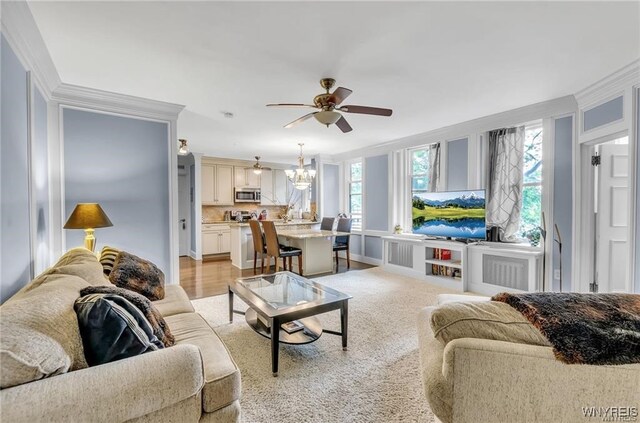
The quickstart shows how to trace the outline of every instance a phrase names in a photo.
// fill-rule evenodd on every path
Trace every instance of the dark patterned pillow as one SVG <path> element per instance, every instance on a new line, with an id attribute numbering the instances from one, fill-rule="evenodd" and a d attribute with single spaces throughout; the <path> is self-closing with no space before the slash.
<path id="1" fill-rule="evenodd" d="M 99 260 L 103 267 L 103 271 L 105 275 L 109 276 L 112 270 L 117 256 L 120 250 L 107 246 L 105 246 L 101 251 L 100 258 Z"/>
<path id="2" fill-rule="evenodd" d="M 89 286 L 80 291 L 81 296 L 92 294 L 114 294 L 122 297 L 137 307 L 143 314 L 151 326 L 156 337 L 162 342 L 165 347 L 173 346 L 175 343 L 175 339 L 162 315 L 160 313 L 147 298 L 135 292 L 126 289 L 113 286 Z"/>
<path id="3" fill-rule="evenodd" d="M 165 295 L 164 290 L 164 273 L 152 263 L 124 251 L 120 251 L 116 258 L 113 269 L 109 276 L 110 281 L 115 285 L 122 288 L 128 289 L 141 294 L 153 301 L 163 299 Z"/>
<path id="4" fill-rule="evenodd" d="M 91 366 L 99 365 L 153 351 L 164 348 L 162 342 L 154 335 L 152 327 L 138 308 L 122 297 L 114 294 L 92 294 L 78 298 L 75 302 L 74 307 L 76 312 L 83 344 L 86 361 Z"/>

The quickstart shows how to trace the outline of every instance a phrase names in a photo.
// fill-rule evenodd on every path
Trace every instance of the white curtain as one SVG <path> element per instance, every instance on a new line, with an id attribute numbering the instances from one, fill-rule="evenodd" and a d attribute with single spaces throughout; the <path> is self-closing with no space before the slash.
<path id="1" fill-rule="evenodd" d="M 439 184 L 440 176 L 440 143 L 436 143 L 429 146 L 429 178 L 428 188 L 430 192 L 437 192 Z"/>
<path id="2" fill-rule="evenodd" d="M 486 215 L 487 225 L 498 227 L 502 241 L 512 241 L 516 239 L 519 227 L 522 204 L 523 178 L 523 156 L 525 128 L 521 126 L 512 128 L 505 128 L 489 132 L 489 184 L 487 196 L 487 211 Z"/>

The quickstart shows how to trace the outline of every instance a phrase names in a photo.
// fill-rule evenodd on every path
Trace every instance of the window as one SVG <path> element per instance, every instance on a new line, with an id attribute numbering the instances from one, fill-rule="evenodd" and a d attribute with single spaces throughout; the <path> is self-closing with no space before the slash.
<path id="1" fill-rule="evenodd" d="M 349 200 L 348 204 L 349 210 L 352 220 L 352 229 L 358 231 L 362 229 L 362 161 L 352 162 L 349 166 Z"/>
<path id="2" fill-rule="evenodd" d="M 523 186 L 520 230 L 523 236 L 527 237 L 531 232 L 538 232 L 537 229 L 541 224 L 542 202 L 542 150 L 543 130 L 541 126 L 527 126 L 525 129 L 523 177 Z"/>
<path id="3" fill-rule="evenodd" d="M 412 198 L 417 193 L 428 192 L 429 186 L 429 149 L 421 149 L 411 151 L 411 190 Z"/>

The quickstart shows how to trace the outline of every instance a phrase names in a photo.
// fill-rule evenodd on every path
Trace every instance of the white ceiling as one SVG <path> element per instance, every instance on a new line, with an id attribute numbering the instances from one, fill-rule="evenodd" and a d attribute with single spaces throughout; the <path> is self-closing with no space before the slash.
<path id="1" fill-rule="evenodd" d="M 188 139 L 192 150 L 216 156 L 248 159 L 257 154 L 269 161 L 292 160 L 297 154 L 297 142 L 305 142 L 305 154 L 333 154 L 369 146 L 494 113 L 571 94 L 640 57 L 640 2 L 581 2 L 520 2 L 430 3 L 375 2 L 30 2 L 30 7 L 63 82 L 187 105 L 179 118 L 178 136 Z M 288 130 L 283 125 L 307 113 L 308 109 L 268 109 L 263 105 L 273 102 L 310 102 L 321 90 L 317 80 L 328 76 L 354 91 L 345 103 L 393 108 L 392 118 L 347 114 L 354 131 L 345 135 L 335 127 L 327 128 L 312 120 Z M 233 112 L 234 119 L 224 118 L 223 111 Z"/>

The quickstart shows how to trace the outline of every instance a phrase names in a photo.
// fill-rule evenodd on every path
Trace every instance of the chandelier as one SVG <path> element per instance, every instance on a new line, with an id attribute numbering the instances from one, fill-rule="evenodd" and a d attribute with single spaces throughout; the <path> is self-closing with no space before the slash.
<path id="1" fill-rule="evenodd" d="M 292 183 L 296 189 L 300 190 L 304 190 L 310 187 L 316 175 L 316 169 L 306 169 L 304 166 L 304 157 L 302 151 L 303 143 L 299 143 L 300 149 L 300 155 L 298 159 L 298 166 L 295 170 L 293 169 L 289 169 L 285 170 L 285 174 Z"/>

